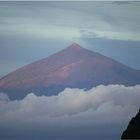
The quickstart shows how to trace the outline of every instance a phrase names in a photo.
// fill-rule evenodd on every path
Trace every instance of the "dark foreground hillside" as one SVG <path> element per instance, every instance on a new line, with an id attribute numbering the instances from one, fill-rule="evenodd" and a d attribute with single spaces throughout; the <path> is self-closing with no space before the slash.
<path id="1" fill-rule="evenodd" d="M 129 123 L 128 127 L 127 128 L 123 133 L 121 139 L 140 139 L 140 111 L 139 109 L 139 113 L 134 117 L 132 119 Z"/>

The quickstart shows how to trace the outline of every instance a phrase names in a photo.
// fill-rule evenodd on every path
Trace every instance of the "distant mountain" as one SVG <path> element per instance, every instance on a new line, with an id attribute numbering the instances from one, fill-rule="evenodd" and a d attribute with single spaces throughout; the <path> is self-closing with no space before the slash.
<path id="1" fill-rule="evenodd" d="M 86 49 L 82 47 L 75 43 L 65 49 L 57 53 L 46 58 L 25 66 L 11 73 L 4 77 L 0 81 L 0 92 L 6 92 L 11 99 L 21 99 L 27 95 L 28 93 L 33 92 L 37 95 L 41 95 L 43 94 L 49 96 L 57 94 L 65 88 L 67 87 L 74 88 L 84 88 L 89 89 L 92 87 L 102 84 L 106 85 L 111 84 L 123 84 L 127 86 L 131 85 L 135 85 L 140 83 L 140 70 L 135 70 L 116 61 L 112 59 L 95 52 Z"/>
<path id="2" fill-rule="evenodd" d="M 130 140 L 135 139 L 140 139 L 140 109 L 138 113 L 134 118 L 133 117 L 129 124 L 127 128 L 123 133 L 121 139 L 130 139 L 128 140 L 132 139 Z"/>

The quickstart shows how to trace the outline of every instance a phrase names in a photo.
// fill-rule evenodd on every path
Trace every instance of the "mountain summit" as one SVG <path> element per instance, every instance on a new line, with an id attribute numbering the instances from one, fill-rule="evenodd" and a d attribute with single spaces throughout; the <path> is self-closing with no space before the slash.
<path id="1" fill-rule="evenodd" d="M 25 97 L 28 93 L 32 92 L 38 95 L 45 95 L 49 96 L 57 94 L 65 88 L 67 87 L 74 88 L 84 88 L 89 89 L 93 87 L 101 84 L 105 85 L 112 84 L 123 84 L 127 86 L 131 85 L 135 85 L 140 83 L 140 71 L 135 70 L 116 61 L 112 59 L 95 52 L 86 49 L 75 43 L 61 51 L 44 59 L 35 62 L 31 64 L 25 66 L 11 73 L 4 77 L 0 81 L 0 92 L 6 92 L 11 99 L 21 99 Z"/>
<path id="2" fill-rule="evenodd" d="M 70 45 L 67 49 L 69 48 L 74 49 L 85 49 L 83 48 L 79 45 L 80 44 L 74 43 Z"/>

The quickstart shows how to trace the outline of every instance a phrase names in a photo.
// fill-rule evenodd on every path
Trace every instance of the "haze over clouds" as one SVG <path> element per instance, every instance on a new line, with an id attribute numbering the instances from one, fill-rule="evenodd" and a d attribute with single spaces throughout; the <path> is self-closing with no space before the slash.
<path id="1" fill-rule="evenodd" d="M 140 84 L 132 87 L 126 87 L 122 85 L 111 85 L 105 86 L 101 85 L 85 92 L 83 89 L 72 89 L 68 88 L 63 91 L 56 96 L 47 97 L 45 96 L 37 96 L 32 93 L 28 94 L 23 100 L 10 101 L 7 95 L 3 93 L 0 94 L 0 137 L 3 138 L 48 138 L 67 139 L 65 138 L 74 139 L 92 139 L 111 138 L 115 139 L 120 138 L 122 131 L 126 128 L 127 124 L 131 117 L 135 115 L 140 107 Z"/>

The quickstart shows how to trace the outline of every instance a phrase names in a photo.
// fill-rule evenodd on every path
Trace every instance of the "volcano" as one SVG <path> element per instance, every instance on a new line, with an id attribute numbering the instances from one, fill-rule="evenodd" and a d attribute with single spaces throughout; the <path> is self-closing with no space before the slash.
<path id="1" fill-rule="evenodd" d="M 97 86 L 101 84 L 105 85 L 114 84 L 122 84 L 128 86 L 140 84 L 140 71 L 129 67 L 108 57 L 102 55 L 96 52 L 91 51 L 86 49 L 75 43 L 61 51 L 44 59 L 35 62 L 18 69 L 11 73 L 0 79 L 0 92 L 7 93 L 10 99 L 20 99 L 24 98 L 27 94 L 32 92 L 37 95 L 44 95 L 49 96 L 58 94 L 61 91 L 68 87 L 71 88 L 82 88 L 89 89 L 93 87 Z"/>

